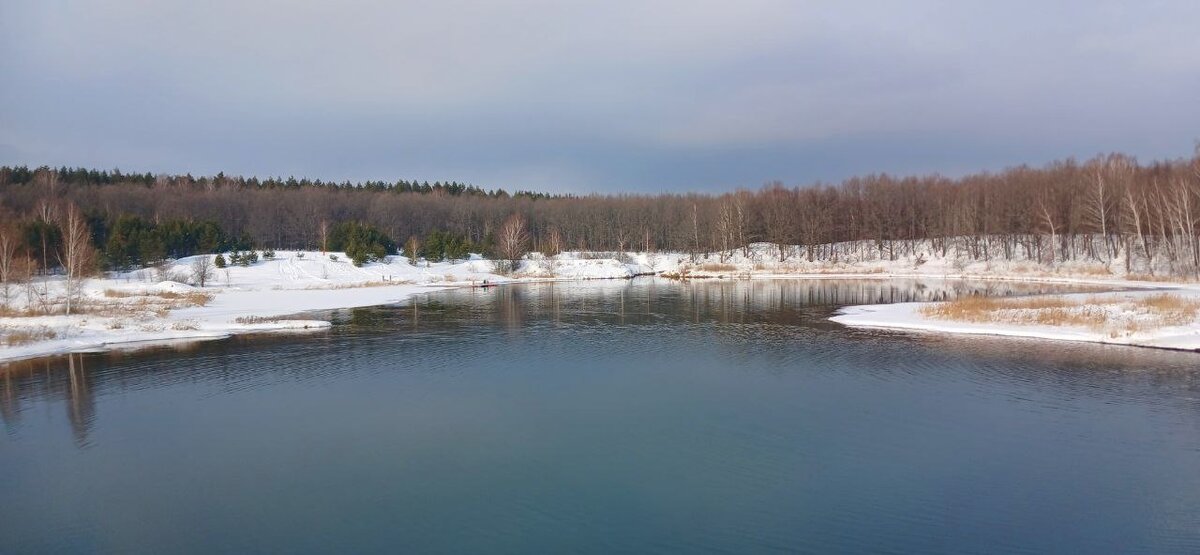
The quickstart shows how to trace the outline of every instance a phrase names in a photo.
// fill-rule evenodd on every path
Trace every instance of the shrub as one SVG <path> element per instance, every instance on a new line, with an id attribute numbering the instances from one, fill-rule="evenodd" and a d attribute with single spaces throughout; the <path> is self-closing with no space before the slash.
<path id="1" fill-rule="evenodd" d="M 447 259 L 452 260 L 466 258 L 474 246 L 464 235 L 438 231 L 432 231 L 425 239 L 419 250 L 421 256 L 432 262 L 439 262 Z"/>
<path id="2" fill-rule="evenodd" d="M 222 254 L 218 254 L 215 258 L 214 263 L 217 268 L 222 269 L 227 267 L 227 263 L 226 258 Z"/>
<path id="3" fill-rule="evenodd" d="M 505 259 L 492 260 L 493 271 L 497 274 L 504 275 L 509 275 L 517 269 L 518 265 L 517 261 L 513 261 Z"/>
<path id="4" fill-rule="evenodd" d="M 404 254 L 409 260 L 410 264 L 416 265 L 420 257 L 421 248 L 421 244 L 418 238 L 412 235 L 405 244 L 404 250 Z"/>
<path id="5" fill-rule="evenodd" d="M 275 259 L 277 253 L 273 250 L 264 250 L 262 257 L 266 260 L 271 260 Z"/>
<path id="6" fill-rule="evenodd" d="M 388 255 L 397 253 L 396 245 L 393 240 L 377 228 L 369 224 L 354 221 L 340 223 L 332 230 L 329 240 L 329 248 L 343 251 L 357 267 L 368 262 L 382 259 Z"/>
<path id="7" fill-rule="evenodd" d="M 168 258 L 176 258 L 248 247 L 248 239 L 244 237 L 236 239 L 232 238 L 213 221 L 169 220 L 153 222 L 129 215 L 123 215 L 111 222 L 102 241 L 97 237 L 97 246 L 103 249 L 104 256 L 110 266 L 119 269 L 130 268 Z"/>

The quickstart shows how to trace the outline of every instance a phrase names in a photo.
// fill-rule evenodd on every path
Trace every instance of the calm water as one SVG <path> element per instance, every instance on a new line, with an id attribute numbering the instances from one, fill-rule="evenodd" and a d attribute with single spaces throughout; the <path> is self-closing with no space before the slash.
<path id="1" fill-rule="evenodd" d="M 973 287 L 890 282 L 755 282 L 682 284 L 639 280 L 575 285 L 542 285 L 428 294 L 410 305 L 334 312 L 334 330 L 313 335 L 236 339 L 169 350 L 80 356 L 13 365 L 0 379 L 0 552 L 330 552 L 535 553 L 588 552 L 1200 553 L 1200 355 L 1007 339 L 972 339 L 849 330 L 823 320 L 839 305 L 947 297 Z"/>

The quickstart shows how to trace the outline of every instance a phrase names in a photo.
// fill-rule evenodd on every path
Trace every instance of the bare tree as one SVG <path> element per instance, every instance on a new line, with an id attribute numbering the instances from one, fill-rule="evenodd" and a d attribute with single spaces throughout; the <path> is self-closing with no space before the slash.
<path id="1" fill-rule="evenodd" d="M 405 252 L 411 265 L 416 265 L 420 256 L 420 252 L 421 244 L 419 239 L 415 236 L 410 236 L 405 245 Z"/>
<path id="2" fill-rule="evenodd" d="M 319 221 L 318 230 L 322 253 L 327 253 L 328 237 L 330 229 L 330 224 L 328 220 L 324 219 Z"/>
<path id="3" fill-rule="evenodd" d="M 63 239 L 62 247 L 58 258 L 66 276 L 66 286 L 65 309 L 67 315 L 72 314 L 72 301 L 78 297 L 84 278 L 91 273 L 95 258 L 95 253 L 90 240 L 90 230 L 86 220 L 76 205 L 70 203 L 65 210 L 62 223 Z"/>
<path id="4" fill-rule="evenodd" d="M 60 180 L 57 170 L 51 169 L 47 167 L 41 167 L 35 173 L 35 183 L 49 193 L 48 197 L 53 198 L 57 197 Z M 50 217 L 50 214 L 45 215 Z"/>
<path id="5" fill-rule="evenodd" d="M 16 277 L 18 262 L 16 256 L 18 240 L 16 230 L 10 225 L 0 226 L 0 292 L 2 303 L 0 308 L 8 309 L 11 301 L 11 288 Z"/>
<path id="6" fill-rule="evenodd" d="M 1126 211 L 1123 220 L 1130 229 L 1125 230 L 1125 235 L 1136 235 L 1138 245 L 1142 247 L 1147 263 L 1148 271 L 1153 274 L 1154 249 L 1150 247 L 1149 238 L 1150 234 L 1144 232 L 1143 213 L 1145 206 L 1145 196 L 1139 198 L 1132 189 L 1125 189 L 1122 208 Z M 1125 269 L 1127 273 L 1131 270 L 1133 246 L 1127 243 L 1125 249 Z"/>
<path id="7" fill-rule="evenodd" d="M 212 255 L 202 255 L 194 258 L 191 267 L 193 281 L 201 288 L 205 287 L 207 281 L 213 278 L 215 270 L 214 261 Z"/>
<path id="8" fill-rule="evenodd" d="M 499 229 L 496 236 L 498 253 L 511 264 L 509 270 L 514 271 L 518 268 L 519 261 L 526 255 L 529 236 L 524 216 L 519 213 L 512 213 L 504 222 Z"/>
<path id="9" fill-rule="evenodd" d="M 716 223 L 716 243 L 718 247 L 718 254 L 720 262 L 724 263 L 731 257 L 735 249 L 738 236 L 737 210 L 732 202 L 727 200 L 720 205 Z"/>
<path id="10" fill-rule="evenodd" d="M 1050 236 L 1050 250 L 1049 263 L 1053 264 L 1056 260 L 1056 253 L 1055 251 L 1057 239 L 1057 227 L 1049 209 L 1048 208 L 1044 196 L 1039 202 L 1039 214 Z"/>
<path id="11" fill-rule="evenodd" d="M 767 239 L 775 245 L 780 263 L 785 261 L 790 253 L 794 238 L 793 230 L 796 217 L 794 201 L 795 197 L 790 190 L 786 189 L 781 182 L 776 181 L 767 185 L 762 192 L 762 198 L 766 204 L 764 208 Z"/>
<path id="12" fill-rule="evenodd" d="M 743 251 L 743 256 L 748 258 L 751 254 L 750 243 L 747 234 L 746 198 L 749 196 L 747 191 L 739 190 L 733 197 L 735 216 L 735 242 L 740 245 Z"/>
<path id="13" fill-rule="evenodd" d="M 552 227 L 548 233 L 546 240 L 543 245 L 543 254 L 548 257 L 553 257 L 559 255 L 562 251 L 564 247 L 564 240 L 561 233 L 557 227 Z"/>

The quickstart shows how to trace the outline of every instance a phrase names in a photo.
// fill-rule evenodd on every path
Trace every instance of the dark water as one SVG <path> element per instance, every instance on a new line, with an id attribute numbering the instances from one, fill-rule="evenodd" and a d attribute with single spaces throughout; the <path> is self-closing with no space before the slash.
<path id="1" fill-rule="evenodd" d="M 173 350 L 80 356 L 12 365 L 0 379 L 0 552 L 350 552 L 527 553 L 589 552 L 1200 553 L 1200 355 L 1007 339 L 972 339 L 849 330 L 823 320 L 839 305 L 944 297 L 966 289 L 899 282 L 756 282 L 680 284 L 638 280 L 587 285 L 544 285 L 430 294 L 407 306 L 338 311 L 333 331 L 303 336 L 234 339 Z"/>

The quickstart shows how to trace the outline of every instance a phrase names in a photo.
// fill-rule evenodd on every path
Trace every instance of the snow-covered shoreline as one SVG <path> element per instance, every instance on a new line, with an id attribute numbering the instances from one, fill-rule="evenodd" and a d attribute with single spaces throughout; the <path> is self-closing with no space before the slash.
<path id="1" fill-rule="evenodd" d="M 936 257 L 808 262 L 796 256 L 782 263 L 771 259 L 773 246 L 759 243 L 749 255 L 729 254 L 720 262 L 715 257 L 694 259 L 683 253 L 564 253 L 550 260 L 535 253 L 526 259 L 512 276 L 495 274 L 493 262 L 476 257 L 460 261 L 431 263 L 396 257 L 356 267 L 342 254 L 307 251 L 280 251 L 273 259 L 215 270 L 203 288 L 187 284 L 195 257 L 181 259 L 164 268 L 135 270 L 87 280 L 81 292 L 94 308 L 68 317 L 51 310 L 32 311 L 51 315 L 34 314 L 0 317 L 0 333 L 26 332 L 28 341 L 0 345 L 0 363 L 75 352 L 100 351 L 171 342 L 219 339 L 238 334 L 296 332 L 329 328 L 329 322 L 298 317 L 305 312 L 402 303 L 421 293 L 472 285 L 601 279 L 625 279 L 640 275 L 666 274 L 685 279 L 926 279 L 1091 285 L 1109 289 L 1172 290 L 1200 299 L 1200 286 L 1129 279 L 1088 266 L 1066 267 L 1050 273 L 1023 263 L 984 262 L 965 265 Z M 1186 349 L 1200 348 L 1200 326 L 1158 334 L 1114 338 L 1086 330 L 1042 329 L 1022 325 L 974 324 L 931 319 L 918 312 L 926 303 L 848 307 L 832 319 L 844 325 L 931 332 L 1002 335 Z M 44 299 L 62 291 L 60 279 L 37 282 Z M 12 293 L 29 309 L 38 303 L 30 288 Z M 165 301 L 191 295 L 204 299 L 190 305 Z"/>
<path id="2" fill-rule="evenodd" d="M 219 339 L 239 334 L 301 332 L 329 328 L 330 322 L 295 316 L 306 312 L 402 303 L 418 294 L 456 287 L 522 282 L 629 278 L 644 269 L 614 260 L 570 257 L 555 261 L 552 269 L 533 263 L 513 277 L 494 274 L 492 262 L 475 257 L 466 261 L 412 264 L 401 256 L 356 267 L 342 253 L 282 252 L 274 258 L 243 267 L 237 265 L 215 271 L 204 288 L 162 279 L 164 275 L 180 281 L 185 280 L 196 257 L 185 258 L 162 270 L 143 269 L 85 281 L 83 292 L 84 299 L 113 308 L 113 314 L 91 311 L 69 316 L 59 314 L 0 317 L 0 331 L 19 331 L 33 336 L 27 342 L 0 346 L 0 363 L 78 352 L 93 352 L 170 343 Z M 165 296 L 185 296 L 193 293 L 210 299 L 200 305 L 157 311 L 136 310 L 150 301 L 159 302 Z M 52 297 L 64 288 L 60 279 L 37 283 L 45 296 Z"/>
<path id="3" fill-rule="evenodd" d="M 1080 325 L 1049 325 L 1030 322 L 984 322 L 962 321 L 931 316 L 923 310 L 938 303 L 916 302 L 843 307 L 829 320 L 851 327 L 927 333 L 962 335 L 982 335 L 1060 341 L 1082 342 L 1176 350 L 1200 351 L 1200 323 L 1194 321 L 1181 325 L 1167 325 L 1129 332 L 1121 332 Z M 1096 301 L 1135 303 L 1154 295 L 1170 294 L 1190 302 L 1200 301 L 1200 290 L 1190 287 L 1165 288 L 1157 284 L 1128 283 L 1124 286 L 1145 286 L 1140 290 L 1103 293 L 1044 295 L 1038 298 L 1078 302 L 1081 308 L 1096 308 Z"/>

